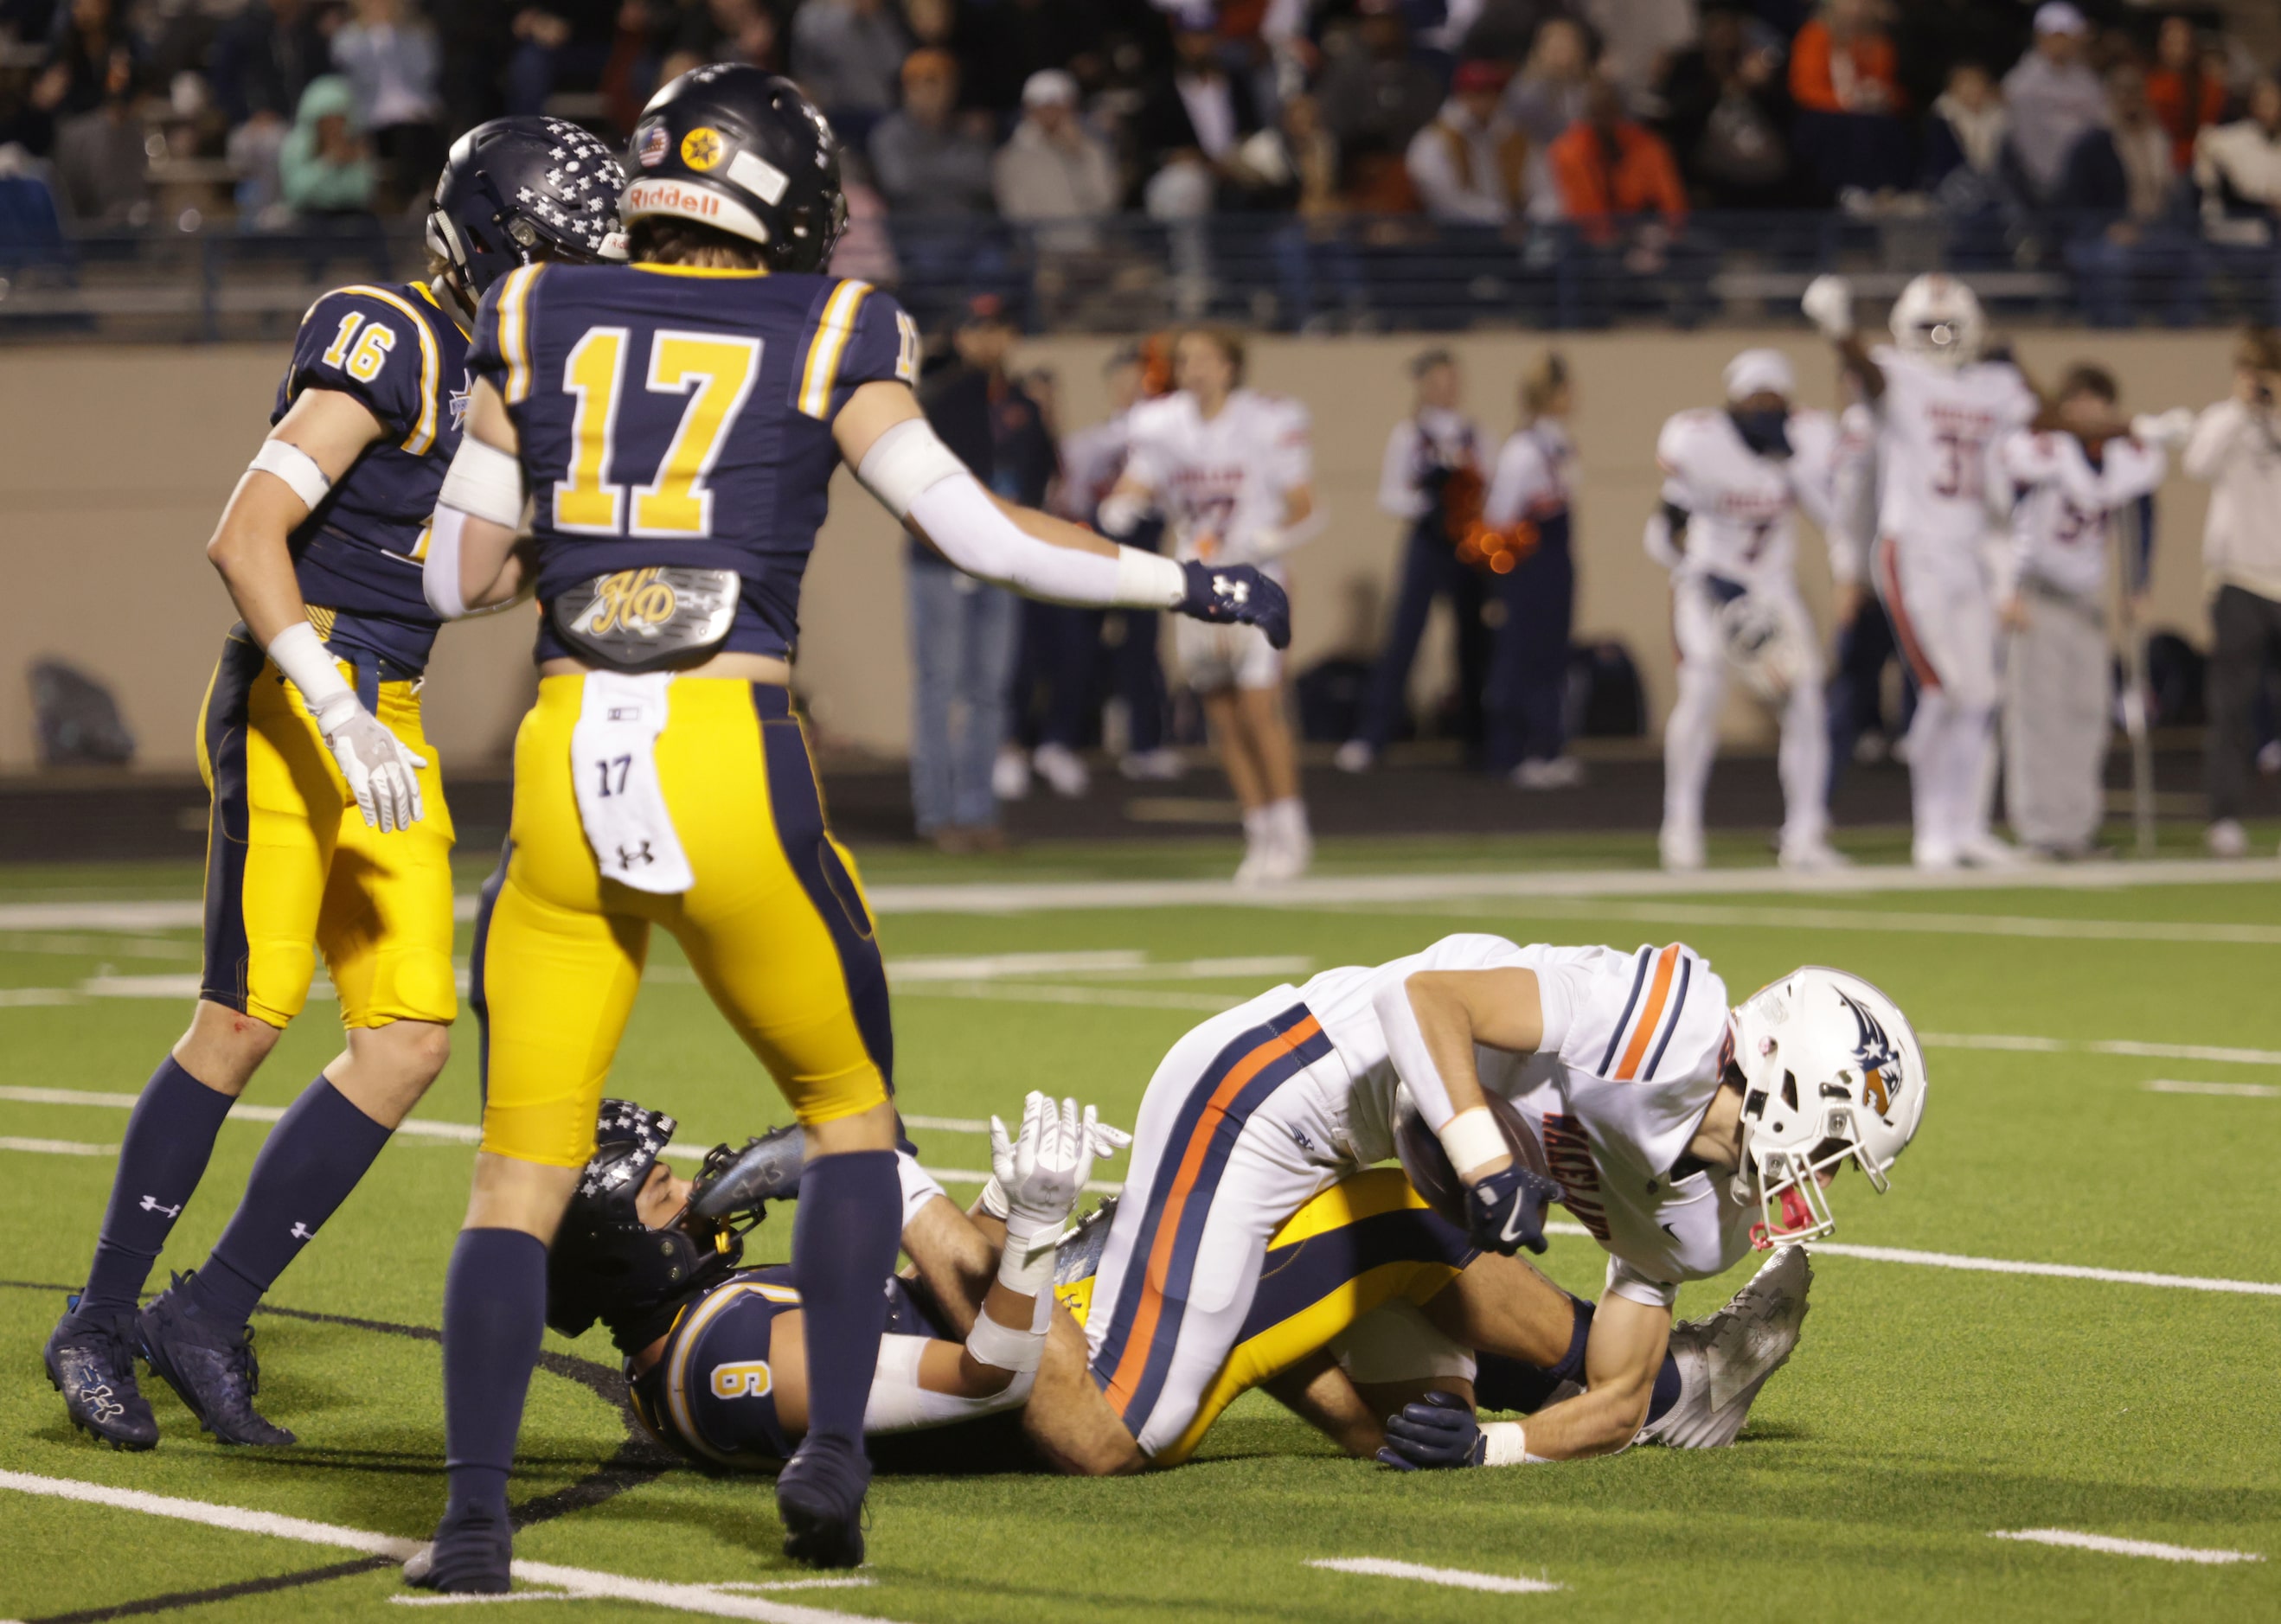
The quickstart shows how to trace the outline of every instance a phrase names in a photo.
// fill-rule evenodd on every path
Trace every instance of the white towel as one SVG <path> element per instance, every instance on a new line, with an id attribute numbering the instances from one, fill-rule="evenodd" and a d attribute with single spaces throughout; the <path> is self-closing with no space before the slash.
<path id="1" fill-rule="evenodd" d="M 686 892 L 694 883 L 693 873 L 679 841 L 660 783 L 654 757 L 655 742 L 668 722 L 670 672 L 631 674 L 596 670 L 584 677 L 581 717 L 572 733 L 571 750 L 575 791 L 584 831 L 605 877 L 647 892 L 667 895 Z"/>

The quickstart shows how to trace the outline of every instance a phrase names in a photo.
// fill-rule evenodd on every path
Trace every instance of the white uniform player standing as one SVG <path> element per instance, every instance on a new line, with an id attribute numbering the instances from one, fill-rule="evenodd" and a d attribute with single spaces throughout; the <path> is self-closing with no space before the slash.
<path id="1" fill-rule="evenodd" d="M 1589 1390 L 1531 1419 L 1529 1453 L 1551 1459 L 1620 1448 L 1638 1432 L 1665 1353 L 1678 1283 L 1724 1273 L 1762 1240 L 1782 1244 L 1829 1232 L 1820 1180 L 1854 1156 L 1878 1185 L 1923 1109 L 1923 1065 L 1907 1021 L 1883 994 L 1842 972 L 1801 969 L 1734 1012 L 1708 963 L 1681 944 L 1633 951 L 1518 945 L 1496 936 L 1463 934 L 1385 966 L 1334 969 L 1207 1020 L 1174 1045 L 1153 1076 L 1136 1121 L 1130 1173 L 1103 1254 L 1087 1327 L 1095 1380 L 1145 1455 L 1178 1440 L 1237 1339 L 1256 1294 L 1270 1238 L 1283 1221 L 1335 1179 L 1394 1155 L 1398 1096 L 1406 1091 L 1469 1187 L 1473 1240 L 1501 1253 L 1544 1247 L 1535 1212 L 1547 1185 L 1512 1161 L 1484 1096 L 1510 1099 L 1536 1130 L 1567 1208 L 1609 1251 L 1608 1293 L 1592 1323 Z"/>
<path id="2" fill-rule="evenodd" d="M 1908 739 L 1916 864 L 1929 869 L 2007 865 L 2017 855 L 1987 828 L 1988 769 L 1999 690 L 1999 648 L 1990 474 L 1996 443 L 2036 418 L 2039 400 L 2014 366 L 1976 359 L 1985 326 L 1977 300 L 1964 284 L 1943 274 L 1913 280 L 1895 304 L 1891 320 L 1896 344 L 1867 350 L 1853 330 L 1850 288 L 1841 277 L 1818 277 L 1805 296 L 1805 312 L 1834 340 L 1875 404 L 1879 418 L 1880 512 L 1872 574 L 1921 691 Z"/>
<path id="3" fill-rule="evenodd" d="M 2005 669 L 2005 756 L 2007 803 L 2014 829 L 2023 842 L 2052 856 L 2081 857 L 2092 850 L 2104 813 L 2103 766 L 2112 720 L 2112 653 L 2107 626 L 2109 541 L 2121 513 L 2146 505 L 2168 473 L 2164 450 L 2120 433 L 2113 381 L 2097 368 L 2076 368 L 2061 387 L 2058 412 L 2073 432 L 2016 431 L 1999 445 L 2000 471 L 2017 490 L 2004 585 L 2004 618 L 2011 632 Z"/>
<path id="4" fill-rule="evenodd" d="M 1825 531 L 1831 526 L 1832 490 L 1842 441 L 1836 420 L 1825 412 L 1790 407 L 1796 381 L 1788 360 L 1776 350 L 1751 350 L 1739 354 L 1725 370 L 1727 408 L 1683 412 L 1666 421 L 1658 441 L 1658 460 L 1665 476 L 1661 506 L 1645 529 L 1646 550 L 1672 570 L 1674 630 L 1679 661 L 1678 694 L 1665 734 L 1666 805 L 1659 847 L 1666 868 L 1689 872 L 1704 863 L 1703 803 L 1717 746 L 1718 722 L 1730 671 L 1781 715 L 1779 769 L 1787 806 L 1779 853 L 1784 867 L 1819 870 L 1844 862 L 1827 842 L 1828 735 L 1818 637 L 1796 586 L 1796 513 L 1800 508 Z"/>
<path id="5" fill-rule="evenodd" d="M 1164 514 L 1178 559 L 1253 565 L 1281 583 L 1280 557 L 1316 534 L 1309 418 L 1299 403 L 1241 388 L 1241 347 L 1229 335 L 1198 330 L 1183 334 L 1175 346 L 1177 391 L 1133 410 L 1125 472 L 1100 510 L 1102 528 L 1111 535 L 1126 535 L 1151 507 Z M 1220 626 L 1192 631 L 1175 626 L 1175 650 L 1184 675 L 1203 702 L 1216 750 L 1244 812 L 1248 852 L 1236 875 L 1240 883 L 1275 883 L 1299 877 L 1311 860 L 1311 838 L 1299 787 L 1296 750 L 1284 711 L 1284 657 L 1249 627 Z"/>

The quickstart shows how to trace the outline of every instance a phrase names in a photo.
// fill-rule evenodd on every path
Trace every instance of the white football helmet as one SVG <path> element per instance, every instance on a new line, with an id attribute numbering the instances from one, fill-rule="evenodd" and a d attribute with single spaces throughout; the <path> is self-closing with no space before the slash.
<path id="1" fill-rule="evenodd" d="M 1854 1161 L 1879 1194 L 1888 1189 L 1887 1169 L 1916 1133 L 1925 1107 L 1927 1081 L 1921 1045 L 1906 1017 L 1885 994 L 1856 975 L 1821 966 L 1804 966 L 1758 991 L 1734 1012 L 1735 1059 L 1744 1076 L 1742 1159 L 1732 1187 L 1736 1200 L 1759 1204 L 1763 1218 L 1752 1238 L 1761 1247 L 1796 1243 L 1828 1235 L 1836 1227 L 1817 1174 Z"/>
<path id="2" fill-rule="evenodd" d="M 1946 366 L 1961 366 L 1977 358 L 1985 336 L 1985 318 L 1976 296 L 1964 282 L 1944 273 L 1919 274 L 1906 285 L 1892 307 L 1890 320 L 1895 342 L 1905 352 Z"/>

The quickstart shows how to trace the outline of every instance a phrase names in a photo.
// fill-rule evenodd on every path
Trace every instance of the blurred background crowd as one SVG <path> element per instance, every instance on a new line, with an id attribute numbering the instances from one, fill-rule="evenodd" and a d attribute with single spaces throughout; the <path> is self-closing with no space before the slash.
<path id="1" fill-rule="evenodd" d="M 1749 273 L 1806 270 L 1867 237 L 1920 267 L 2030 274 L 2097 323 L 2270 314 L 2281 258 L 2281 9 L 2264 0 L 2146 6 L 2114 0 L 0 0 L 0 241 L 26 246 L 94 228 L 358 234 L 415 214 L 452 133 L 501 112 L 551 112 L 622 139 L 653 88 L 701 61 L 747 61 L 792 74 L 827 112 L 847 146 L 856 225 L 839 268 L 893 285 L 938 322 L 977 290 L 1009 297 L 1024 326 L 1132 327 L 1138 319 L 1215 315 L 1283 327 L 1458 326 L 1488 318 L 1579 327 L 1642 311 L 1689 324 L 1742 293 L 1795 294 Z"/>

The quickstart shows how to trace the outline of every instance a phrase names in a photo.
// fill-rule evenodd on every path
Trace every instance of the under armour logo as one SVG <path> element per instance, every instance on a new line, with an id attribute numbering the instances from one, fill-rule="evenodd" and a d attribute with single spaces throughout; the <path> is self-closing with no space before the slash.
<path id="1" fill-rule="evenodd" d="M 649 840 L 644 839 L 637 850 L 630 850 L 624 844 L 618 845 L 616 856 L 618 864 L 622 870 L 629 870 L 637 863 L 646 865 L 655 862 Z"/>
<path id="2" fill-rule="evenodd" d="M 1249 593 L 1249 582 L 1225 576 L 1215 576 L 1214 581 L 1214 590 L 1217 596 L 1232 605 L 1241 606 L 1248 603 Z"/>
<path id="3" fill-rule="evenodd" d="M 310 1230 L 303 1222 L 297 1220 L 289 1232 L 290 1238 L 305 1242 L 313 1237 L 313 1231 Z"/>
<path id="4" fill-rule="evenodd" d="M 146 1194 L 138 1204 L 141 1211 L 163 1213 L 170 1219 L 178 1217 L 183 1206 L 180 1204 L 170 1206 L 158 1202 L 154 1197 Z"/>

